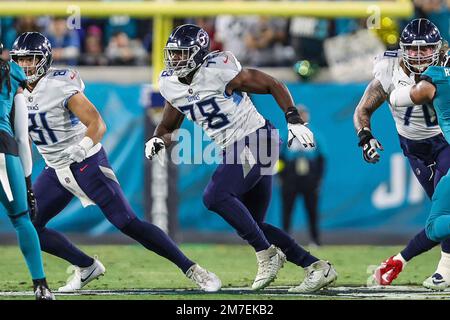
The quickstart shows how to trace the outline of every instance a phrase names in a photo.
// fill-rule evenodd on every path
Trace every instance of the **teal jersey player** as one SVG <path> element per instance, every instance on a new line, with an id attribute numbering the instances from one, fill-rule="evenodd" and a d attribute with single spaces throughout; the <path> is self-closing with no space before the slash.
<path id="1" fill-rule="evenodd" d="M 422 79 L 435 86 L 435 95 L 432 101 L 438 120 L 440 126 L 447 141 L 450 143 L 450 67 L 430 66 L 422 75 Z"/>
<path id="2" fill-rule="evenodd" d="M 31 194 L 31 177 L 32 165 L 31 152 L 28 140 L 28 113 L 23 92 L 27 82 L 27 77 L 19 66 L 14 62 L 0 60 L 0 201 L 6 210 L 8 216 L 16 231 L 19 245 L 26 262 L 33 281 L 34 292 L 37 300 L 53 300 L 54 296 L 48 288 L 43 267 L 39 238 L 30 218 L 30 210 L 26 195 Z M 0 43 L 0 54 L 2 48 Z"/>
<path id="3" fill-rule="evenodd" d="M 422 74 L 420 82 L 413 86 L 406 86 L 395 90 L 390 94 L 390 103 L 398 107 L 407 107 L 413 105 L 429 103 L 433 105 L 435 110 L 438 122 L 447 141 L 450 143 L 450 56 L 447 55 L 446 62 L 441 66 L 431 66 Z M 441 179 L 436 188 L 432 198 L 432 204 L 431 211 L 426 223 L 426 233 L 428 238 L 434 241 L 439 242 L 450 237 L 450 172 Z"/>

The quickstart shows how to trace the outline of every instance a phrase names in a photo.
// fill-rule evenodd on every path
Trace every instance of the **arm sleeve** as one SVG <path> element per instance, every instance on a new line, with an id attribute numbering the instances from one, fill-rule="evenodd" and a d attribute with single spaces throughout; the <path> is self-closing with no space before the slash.
<path id="1" fill-rule="evenodd" d="M 28 134 L 28 114 L 25 97 L 22 93 L 16 95 L 14 99 L 15 111 L 14 123 L 15 133 L 15 138 L 18 145 L 19 155 L 24 171 L 25 177 L 31 176 L 32 168 L 32 162 L 31 151 L 29 143 Z"/>

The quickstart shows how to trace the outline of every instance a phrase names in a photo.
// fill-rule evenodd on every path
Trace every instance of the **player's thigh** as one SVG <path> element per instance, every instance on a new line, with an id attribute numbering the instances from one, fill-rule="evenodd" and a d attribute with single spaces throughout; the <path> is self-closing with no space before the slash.
<path id="1" fill-rule="evenodd" d="M 37 211 L 35 220 L 33 222 L 37 228 L 46 226 L 47 222 L 63 210 L 73 198 L 73 194 L 62 186 L 59 181 L 54 170 L 48 167 L 45 167 L 33 184 L 33 190 L 36 200 L 36 205 Z"/>
<path id="2" fill-rule="evenodd" d="M 0 199 L 10 217 L 13 217 L 28 211 L 28 205 L 27 201 L 25 180 L 23 168 L 19 157 L 8 154 L 0 154 L 0 168 L 2 179 L 1 177 Z"/>
<path id="3" fill-rule="evenodd" d="M 438 155 L 436 159 L 436 172 L 435 185 L 438 185 L 437 184 L 442 177 L 446 175 L 449 169 L 450 165 L 450 145 L 447 145 Z"/>
<path id="4" fill-rule="evenodd" d="M 272 194 L 272 175 L 266 175 L 261 178 L 255 186 L 242 196 L 243 202 L 254 218 L 258 222 L 263 222 L 265 218 L 267 210 L 269 206 Z"/>
<path id="5" fill-rule="evenodd" d="M 432 172 L 430 168 L 426 166 L 423 162 L 415 158 L 408 156 L 408 160 L 410 164 L 411 168 L 419 182 L 427 194 L 429 198 L 431 198 L 434 192 L 434 180 L 429 178 L 432 177 Z"/>
<path id="6" fill-rule="evenodd" d="M 105 153 L 103 151 L 94 158 L 82 163 L 86 163 L 81 168 L 88 165 L 83 171 L 77 170 L 76 166 L 72 171 L 80 187 L 91 200 L 98 205 L 107 219 L 114 225 L 120 229 L 124 227 L 130 222 L 136 218 L 136 216 L 123 191 L 115 174 L 110 165 Z"/>

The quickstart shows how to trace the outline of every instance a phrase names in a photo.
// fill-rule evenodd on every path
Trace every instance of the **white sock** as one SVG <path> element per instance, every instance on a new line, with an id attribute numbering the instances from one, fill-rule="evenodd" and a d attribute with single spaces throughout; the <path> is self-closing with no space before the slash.
<path id="1" fill-rule="evenodd" d="M 449 283 L 450 283 L 450 254 L 441 251 L 441 258 L 438 265 L 436 272 L 437 273 L 441 274 L 445 281 Z"/>
<path id="2" fill-rule="evenodd" d="M 400 260 L 403 264 L 403 269 L 406 266 L 407 262 L 403 257 L 401 254 L 402 253 L 398 253 L 393 259 L 396 260 Z"/>

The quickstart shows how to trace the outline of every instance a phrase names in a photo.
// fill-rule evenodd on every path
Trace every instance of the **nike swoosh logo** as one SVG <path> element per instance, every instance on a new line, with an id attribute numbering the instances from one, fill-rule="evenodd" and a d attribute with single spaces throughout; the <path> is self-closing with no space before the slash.
<path id="1" fill-rule="evenodd" d="M 80 167 L 80 172 L 82 172 L 88 167 L 87 163 L 86 165 L 81 168 Z"/>
<path id="2" fill-rule="evenodd" d="M 325 273 L 325 277 L 329 277 L 328 276 L 331 270 L 331 266 L 330 265 L 329 270 L 328 268 L 326 275 Z"/>
<path id="3" fill-rule="evenodd" d="M 84 278 L 81 278 L 81 282 L 85 282 L 95 271 L 97 268 L 93 268 L 95 269 L 93 270 L 92 271 L 87 277 L 83 279 Z"/>
<path id="4" fill-rule="evenodd" d="M 439 280 L 437 281 L 433 279 L 433 281 L 432 279 L 433 284 L 437 285 L 445 282 L 445 280 Z"/>

